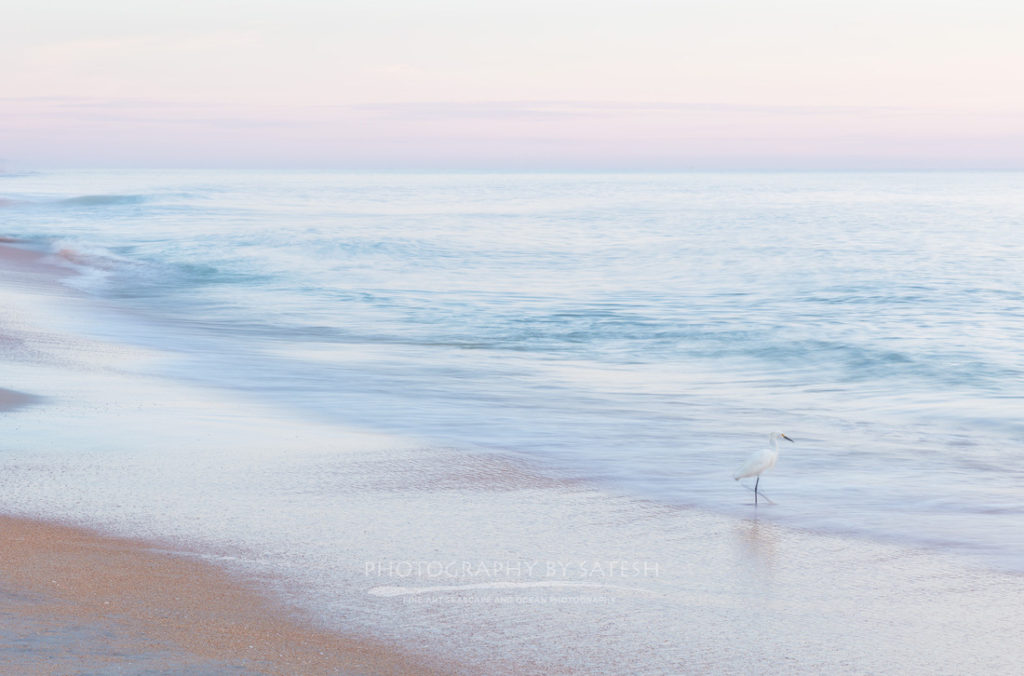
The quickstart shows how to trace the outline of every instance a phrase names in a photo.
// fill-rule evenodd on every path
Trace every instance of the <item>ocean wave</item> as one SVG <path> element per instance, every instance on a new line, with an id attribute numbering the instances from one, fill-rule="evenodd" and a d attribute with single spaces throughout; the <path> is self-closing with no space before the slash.
<path id="1" fill-rule="evenodd" d="M 977 541 L 1016 554 L 1020 538 L 1007 542 L 1004 520 L 1017 514 L 1013 476 L 1002 471 L 1024 438 L 1018 412 L 1024 366 L 1018 309 L 1024 293 L 1014 269 L 1024 242 L 1011 225 L 1022 217 L 1013 179 L 990 175 L 985 181 L 1000 185 L 997 202 L 972 192 L 958 199 L 959 179 L 914 175 L 913 202 L 897 196 L 864 210 L 895 179 L 838 176 L 697 176 L 632 179 L 609 191 L 607 178 L 576 177 L 555 185 L 549 177 L 376 177 L 239 173 L 113 173 L 50 175 L 3 184 L 0 197 L 18 202 L 2 210 L 4 235 L 24 239 L 79 272 L 63 280 L 99 301 L 93 332 L 175 355 L 146 367 L 167 376 L 229 389 L 314 418 L 448 443 L 533 455 L 649 498 L 719 510 L 743 500 L 727 473 L 751 433 L 781 427 L 801 441 L 773 479 L 784 518 L 807 528 L 852 523 L 864 531 L 940 538 L 950 523 L 962 528 L 961 544 Z M 817 201 L 818 188 L 850 196 L 838 206 Z M 932 503 L 936 485 L 961 510 Z M 929 189 L 932 180 L 951 186 L 954 196 Z"/>
<path id="2" fill-rule="evenodd" d="M 56 249 L 55 256 L 81 270 L 106 273 L 102 275 L 92 274 L 77 286 L 95 295 L 124 299 L 172 298 L 181 294 L 188 294 L 198 289 L 216 286 L 257 286 L 267 281 L 267 276 L 253 272 L 249 273 L 233 270 L 211 263 L 166 260 L 162 261 L 128 255 L 123 256 L 114 251 L 84 251 L 67 247 Z"/>
<path id="3" fill-rule="evenodd" d="M 144 202 L 146 198 L 142 195 L 104 195 L 86 195 L 63 199 L 56 203 L 67 206 L 100 206 L 123 205 L 139 204 Z"/>

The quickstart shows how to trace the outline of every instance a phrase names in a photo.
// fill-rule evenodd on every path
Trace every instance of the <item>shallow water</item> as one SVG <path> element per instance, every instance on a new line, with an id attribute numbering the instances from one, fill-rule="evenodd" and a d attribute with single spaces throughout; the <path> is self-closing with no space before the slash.
<path id="1" fill-rule="evenodd" d="M 465 450 L 493 450 L 535 459 L 556 474 L 594 480 L 626 495 L 734 515 L 750 514 L 749 494 L 731 480 L 731 471 L 776 428 L 796 439 L 761 485 L 773 501 L 759 515 L 784 524 L 943 547 L 995 566 L 1024 571 L 1024 500 L 1020 492 L 1024 443 L 1024 270 L 1024 175 L 1016 173 L 545 175 L 515 174 L 394 174 L 132 171 L 0 174 L 0 234 L 23 238 L 79 272 L 66 281 L 93 301 L 61 319 L 75 333 L 156 350 L 162 358 L 131 362 L 137 371 L 243 393 L 313 425 L 342 424 Z"/>

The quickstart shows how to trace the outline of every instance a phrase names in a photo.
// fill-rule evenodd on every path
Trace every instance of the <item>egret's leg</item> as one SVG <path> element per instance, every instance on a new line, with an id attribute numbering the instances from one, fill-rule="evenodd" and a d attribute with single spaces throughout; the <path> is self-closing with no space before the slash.
<path id="1" fill-rule="evenodd" d="M 758 503 L 758 489 L 759 479 L 759 475 L 755 483 L 755 505 L 759 504 Z"/>

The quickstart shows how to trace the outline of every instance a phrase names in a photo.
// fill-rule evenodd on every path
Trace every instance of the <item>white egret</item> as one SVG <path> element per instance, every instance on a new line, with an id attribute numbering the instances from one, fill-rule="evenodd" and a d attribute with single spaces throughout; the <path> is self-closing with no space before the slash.
<path id="1" fill-rule="evenodd" d="M 753 453 L 739 469 L 733 474 L 735 480 L 752 476 L 758 476 L 755 485 L 755 506 L 758 501 L 758 487 L 760 475 L 774 467 L 778 459 L 779 453 L 778 442 L 780 438 L 793 442 L 793 440 L 781 432 L 772 432 L 769 437 L 770 441 L 770 447 Z"/>

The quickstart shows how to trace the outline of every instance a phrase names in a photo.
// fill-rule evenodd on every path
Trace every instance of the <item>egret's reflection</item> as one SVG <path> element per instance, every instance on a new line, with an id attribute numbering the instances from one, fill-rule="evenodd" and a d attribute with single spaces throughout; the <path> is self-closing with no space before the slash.
<path id="1" fill-rule="evenodd" d="M 756 516 L 738 521 L 734 537 L 738 568 L 746 572 L 752 583 L 763 584 L 771 582 L 777 553 L 779 530 L 772 523 L 761 522 Z"/>

